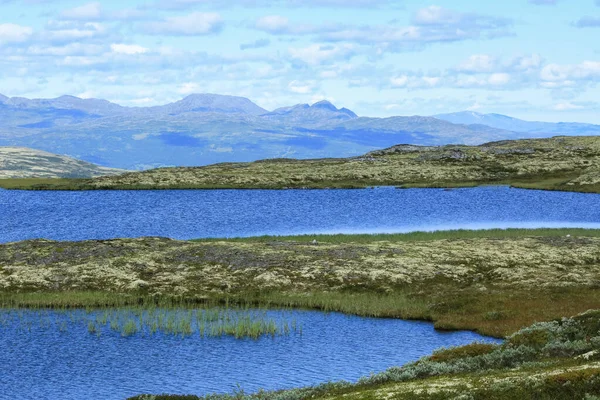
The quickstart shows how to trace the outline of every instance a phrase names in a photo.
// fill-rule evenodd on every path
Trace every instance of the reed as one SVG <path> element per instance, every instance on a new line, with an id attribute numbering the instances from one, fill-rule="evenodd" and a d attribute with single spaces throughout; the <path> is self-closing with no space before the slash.
<path id="1" fill-rule="evenodd" d="M 46 309 L 0 309 L 0 328 L 5 329 L 16 327 L 22 331 L 30 331 L 34 328 L 45 329 L 55 327 L 61 332 L 81 326 L 86 326 L 89 334 L 100 335 L 103 329 L 108 329 L 125 337 L 136 335 L 152 335 L 159 334 L 185 337 L 195 335 L 204 338 L 211 337 L 232 336 L 238 339 L 246 338 L 257 339 L 263 336 L 272 336 L 289 335 L 295 332 L 301 332 L 301 327 L 296 320 L 284 320 L 278 321 L 268 316 L 266 310 L 243 308 L 217 308 L 213 307 L 204 309 L 162 308 L 141 306 L 112 309 L 73 309 L 58 311 Z"/>

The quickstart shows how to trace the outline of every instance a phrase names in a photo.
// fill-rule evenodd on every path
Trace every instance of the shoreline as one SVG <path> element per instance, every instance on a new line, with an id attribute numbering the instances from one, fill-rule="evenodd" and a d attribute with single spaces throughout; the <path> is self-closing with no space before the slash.
<path id="1" fill-rule="evenodd" d="M 140 191 L 195 191 L 230 190 L 249 191 L 253 190 L 262 191 L 283 191 L 294 190 L 307 191 L 330 190 L 366 190 L 389 189 L 401 190 L 420 189 L 438 189 L 442 190 L 465 189 L 492 187 L 506 187 L 514 189 L 590 194 L 600 194 L 600 186 L 591 188 L 587 187 L 571 186 L 552 187 L 538 186 L 512 182 L 491 182 L 455 184 L 451 183 L 445 184 L 436 184 L 428 185 L 419 183 L 368 185 L 343 185 L 337 186 L 333 185 L 293 187 L 256 186 L 249 187 L 239 186 L 157 186 L 83 186 L 70 182 L 57 183 L 58 180 L 63 181 L 65 180 L 50 178 L 41 183 L 39 179 L 35 179 L 30 182 L 26 179 L 0 179 L 0 190 L 13 191 L 48 191 L 65 192 Z"/>
<path id="2" fill-rule="evenodd" d="M 600 311 L 584 312 L 600 308 L 600 229 L 496 229 L 443 231 L 380 235 L 313 235 L 179 241 L 163 238 L 116 239 L 67 242 L 36 240 L 0 244 L 0 307 L 45 308 L 141 306 L 163 301 L 175 306 L 193 306 L 194 302 L 261 305 L 266 307 L 320 310 L 369 317 L 396 318 L 432 322 L 437 330 L 470 330 L 488 336 L 506 339 L 501 345 L 486 346 L 474 344 L 456 348 L 441 349 L 415 363 L 392 368 L 350 384 L 339 382 L 261 394 L 260 399 L 353 399 L 391 397 L 414 400 L 446 398 L 476 390 L 482 400 L 497 388 L 484 382 L 500 382 L 509 374 L 513 385 L 502 385 L 502 390 L 522 390 L 531 376 L 539 377 L 539 384 L 520 396 L 492 397 L 499 399 L 525 398 L 543 387 L 555 394 L 568 387 L 555 385 L 554 376 L 561 382 L 571 382 L 567 398 L 573 398 L 573 390 L 589 390 L 600 377 L 600 338 L 595 338 L 600 328 Z M 225 400 L 258 398 L 240 393 L 215 397 L 196 397 L 143 395 L 132 398 L 138 400 L 214 399 Z M 573 336 L 574 325 L 582 332 Z"/>

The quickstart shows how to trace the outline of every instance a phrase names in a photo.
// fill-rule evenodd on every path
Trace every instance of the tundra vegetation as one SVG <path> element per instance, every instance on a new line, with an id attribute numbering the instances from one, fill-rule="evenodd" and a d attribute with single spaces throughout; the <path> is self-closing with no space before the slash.
<path id="1" fill-rule="evenodd" d="M 352 158 L 299 160 L 291 159 L 274 159 L 245 163 L 224 163 L 201 167 L 185 167 L 163 168 L 88 179 L 44 180 L 0 180 L 0 187 L 17 189 L 62 190 L 131 189 L 191 189 L 246 188 L 280 189 L 287 188 L 361 188 L 375 186 L 421 187 L 463 187 L 496 184 L 508 184 L 516 187 L 555 190 L 563 190 L 600 193 L 600 137 L 579 137 L 561 137 L 494 142 L 476 146 L 457 145 L 431 146 L 399 145 Z"/>
<path id="2" fill-rule="evenodd" d="M 76 326 L 86 326 L 89 333 L 99 336 L 110 331 L 119 333 L 124 337 L 138 334 L 151 336 L 158 333 L 163 335 L 213 337 L 228 336 L 257 339 L 263 336 L 272 336 L 287 335 L 291 333 L 301 333 L 301 328 L 295 319 L 290 319 L 283 315 L 278 319 L 267 316 L 266 311 L 248 307 L 224 307 L 220 305 L 185 308 L 171 302 L 148 302 L 147 304 L 117 308 L 103 309 L 57 308 L 50 310 L 43 308 L 31 309 L 26 312 L 22 309 L 0 309 L 0 328 L 11 326 L 23 331 L 29 331 L 36 326 L 46 329 L 53 328 L 63 331 Z"/>
<path id="3" fill-rule="evenodd" d="M 147 238 L 73 242 L 34 240 L 0 245 L 0 305 L 7 308 L 80 307 L 143 307 L 168 304 L 179 307 L 213 304 L 277 307 L 301 307 L 379 317 L 393 317 L 430 320 L 440 329 L 472 329 L 481 333 L 508 339 L 501 345 L 475 344 L 460 348 L 445 349 L 415 363 L 367 377 L 354 384 L 342 382 L 295 390 L 213 398 L 290 399 L 316 398 L 481 399 L 511 399 L 535 397 L 542 399 L 579 398 L 600 393 L 600 313 L 592 310 L 600 310 L 600 230 L 568 229 L 509 230 L 425 232 L 393 235 L 350 235 L 246 238 L 181 241 L 162 238 Z M 137 399 L 186 398 L 148 395 Z"/>

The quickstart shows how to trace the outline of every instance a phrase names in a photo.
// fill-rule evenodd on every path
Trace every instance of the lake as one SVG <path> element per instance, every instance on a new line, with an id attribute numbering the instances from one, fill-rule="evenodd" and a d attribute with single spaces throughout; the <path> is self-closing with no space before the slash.
<path id="1" fill-rule="evenodd" d="M 456 189 L 398 189 L 386 187 L 360 190 L 224 190 L 106 191 L 70 192 L 42 191 L 14 191 L 0 190 L 0 243 L 36 238 L 61 240 L 105 239 L 122 237 L 163 236 L 177 239 L 329 233 L 392 233 L 422 230 L 469 228 L 473 229 L 519 227 L 577 227 L 600 228 L 600 195 L 594 194 L 524 190 L 505 187 L 487 187 Z"/>
<path id="2" fill-rule="evenodd" d="M 293 321 L 301 328 L 286 335 L 256 339 L 236 339 L 230 336 L 216 337 L 201 337 L 196 331 L 189 336 L 139 333 L 124 337 L 121 333 L 104 327 L 99 334 L 90 332 L 84 318 L 94 320 L 102 311 L 77 310 L 68 312 L 47 311 L 0 310 L 0 399 L 121 399 L 143 393 L 200 394 L 231 392 L 240 388 L 249 393 L 262 389 L 278 389 L 312 385 L 332 380 L 356 380 L 360 377 L 413 361 L 441 347 L 461 345 L 476 341 L 499 342 L 468 331 L 436 332 L 431 323 L 390 319 L 376 319 L 313 311 L 270 310 L 265 312 L 270 319 Z"/>

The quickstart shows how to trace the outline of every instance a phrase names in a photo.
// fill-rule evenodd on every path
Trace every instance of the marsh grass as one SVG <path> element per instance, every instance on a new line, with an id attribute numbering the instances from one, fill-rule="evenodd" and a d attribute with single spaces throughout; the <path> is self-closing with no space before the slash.
<path id="1" fill-rule="evenodd" d="M 320 310 L 326 312 L 341 312 L 360 316 L 371 317 L 413 319 L 431 319 L 426 301 L 412 297 L 406 293 L 398 292 L 391 295 L 386 294 L 366 292 L 362 293 L 342 292 L 320 292 L 304 294 L 294 293 L 278 293 L 275 292 L 257 295 L 252 300 L 257 304 L 261 304 L 270 307 L 299 308 Z"/>
<path id="2" fill-rule="evenodd" d="M 449 230 L 419 231 L 404 233 L 376 234 L 325 234 L 307 235 L 273 236 L 244 237 L 224 239 L 220 238 L 195 239 L 191 242 L 210 242 L 226 240 L 232 242 L 246 242 L 250 243 L 259 242 L 287 241 L 310 244 L 315 240 L 319 243 L 337 244 L 352 243 L 370 243 L 383 241 L 394 242 L 406 242 L 489 238 L 495 238 L 499 239 L 533 237 L 565 237 L 569 235 L 573 237 L 600 237 L 600 229 L 568 228 L 536 228 L 532 229 L 522 228 L 509 228 L 507 229 L 487 229 L 475 230 L 467 229 Z"/>
<path id="3" fill-rule="evenodd" d="M 0 308 L 42 310 L 51 308 L 63 313 L 75 309 L 93 310 L 102 309 L 97 315 L 97 325 L 108 325 L 113 331 L 121 331 L 122 319 L 112 318 L 102 310 L 136 310 L 135 319 L 139 320 L 139 310 L 146 310 L 149 329 L 147 333 L 160 332 L 159 325 L 173 331 L 177 322 L 186 319 L 172 312 L 168 315 L 151 310 L 181 310 L 200 309 L 205 310 L 195 330 L 209 334 L 213 331 L 210 322 L 220 314 L 215 309 L 247 310 L 254 309 L 307 309 L 328 312 L 341 312 L 360 316 L 410 319 L 432 321 L 437 329 L 448 330 L 470 329 L 492 337 L 504 337 L 534 322 L 574 315 L 589 309 L 600 308 L 600 291 L 594 288 L 577 287 L 555 288 L 532 288 L 528 290 L 517 288 L 491 286 L 485 291 L 459 285 L 445 279 L 396 290 L 392 293 L 339 291 L 306 293 L 273 291 L 239 293 L 235 295 L 207 297 L 154 296 L 98 292 L 48 292 L 0 294 Z M 233 332 L 229 327 L 220 331 Z M 3 320 L 0 311 L 0 328 Z M 244 321 L 245 326 L 251 325 Z"/>
<path id="4" fill-rule="evenodd" d="M 289 318 L 283 310 L 279 319 L 269 316 L 267 310 L 250 308 L 226 308 L 218 307 L 189 309 L 179 308 L 160 308 L 148 306 L 144 307 L 130 307 L 111 309 L 79 309 L 67 308 L 50 310 L 41 308 L 35 309 L 8 309 L 0 310 L 0 329 L 16 328 L 20 330 L 29 332 L 34 328 L 46 329 L 57 328 L 60 332 L 85 326 L 88 333 L 100 336 L 104 332 L 112 331 L 126 337 L 137 335 L 151 336 L 157 334 L 185 337 L 195 335 L 203 338 L 229 336 L 239 339 L 246 338 L 257 339 L 263 336 L 279 336 L 302 332 L 301 327 L 295 319 Z"/>

